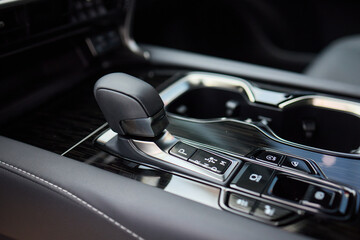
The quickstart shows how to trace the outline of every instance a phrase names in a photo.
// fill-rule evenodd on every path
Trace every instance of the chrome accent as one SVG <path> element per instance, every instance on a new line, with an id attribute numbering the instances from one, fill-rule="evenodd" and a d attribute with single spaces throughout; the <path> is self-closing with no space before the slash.
<path id="1" fill-rule="evenodd" d="M 253 87 L 246 80 L 239 78 L 227 76 L 219 74 L 208 73 L 196 72 L 192 72 L 180 79 L 178 81 L 162 91 L 160 95 L 166 107 L 167 105 L 182 94 L 194 88 L 199 87 L 206 87 L 219 88 L 219 87 L 235 91 L 245 92 L 250 102 L 255 102 L 255 97 L 252 89 Z"/>
<path id="2" fill-rule="evenodd" d="M 173 194 L 195 201 L 217 209 L 220 209 L 218 202 L 220 194 L 220 189 L 190 180 L 180 177 L 173 175 L 169 183 L 164 190 Z"/>
<path id="3" fill-rule="evenodd" d="M 255 97 L 255 101 L 258 102 L 268 104 L 275 105 L 275 106 L 281 102 L 282 102 L 287 99 L 287 94 L 285 93 L 272 91 L 255 87 L 252 87 L 252 90 Z"/>
<path id="4" fill-rule="evenodd" d="M 105 133 L 101 134 L 96 140 L 98 143 L 105 144 L 109 141 L 116 136 L 117 136 L 117 133 L 115 132 L 110 129 L 108 129 Z"/>
<path id="5" fill-rule="evenodd" d="M 189 162 L 171 155 L 168 152 L 170 149 L 178 140 L 172 136 L 169 132 L 166 131 L 163 138 L 156 142 L 148 141 L 137 140 L 133 139 L 131 140 L 135 147 L 142 152 L 149 156 L 159 159 L 163 161 L 191 171 L 198 174 L 211 178 L 217 181 L 222 182 L 228 178 L 239 162 L 239 160 L 222 154 L 211 152 L 212 153 L 228 160 L 232 162 L 224 174 L 219 174 L 206 169 L 202 167 Z"/>
<path id="6" fill-rule="evenodd" d="M 127 3 L 127 7 L 125 19 L 122 25 L 119 29 L 120 36 L 123 43 L 131 52 L 137 55 L 143 57 L 147 61 L 150 57 L 150 53 L 147 51 L 142 50 L 133 38 L 131 30 L 132 28 L 132 24 L 133 16 L 135 5 L 135 0 L 130 0 L 125 2 L 126 5 Z"/>
<path id="7" fill-rule="evenodd" d="M 16 5 L 25 4 L 29 2 L 37 1 L 39 0 L 0 0 L 0 9 L 2 8 Z"/>
<path id="8" fill-rule="evenodd" d="M 61 156 L 64 156 L 65 155 L 79 145 L 94 135 L 108 125 L 108 123 L 106 122 L 88 135 L 77 143 L 61 154 Z"/>
<path id="9" fill-rule="evenodd" d="M 355 116 L 360 117 L 360 104 L 358 103 L 353 102 L 345 100 L 328 97 L 324 96 L 311 95 L 307 96 L 303 96 L 292 99 L 279 104 L 278 108 L 284 109 L 289 108 L 295 106 L 300 106 L 307 105 L 339 111 L 347 113 Z"/>
<path id="10" fill-rule="evenodd" d="M 98 53 L 91 39 L 90 38 L 86 38 L 85 41 L 92 55 L 93 57 L 94 55 L 94 57 L 98 55 Z"/>

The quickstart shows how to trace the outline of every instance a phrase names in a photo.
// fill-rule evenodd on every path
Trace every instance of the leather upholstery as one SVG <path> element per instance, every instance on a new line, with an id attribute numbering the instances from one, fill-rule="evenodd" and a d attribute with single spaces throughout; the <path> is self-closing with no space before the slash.
<path id="1" fill-rule="evenodd" d="M 229 213 L 211 208 L 201 204 L 185 199 L 130 179 L 99 169 L 95 167 L 6 138 L 0 136 L 0 234 L 15 239 L 166 239 L 264 239 L 304 239 L 303 237 Z"/>
<path id="2" fill-rule="evenodd" d="M 323 51 L 309 66 L 306 70 L 304 74 L 317 78 L 321 78 L 333 80 L 337 80 L 341 82 L 351 83 L 358 85 L 360 82 L 360 35 L 355 36 L 347 37 L 338 40 L 331 44 L 326 48 Z"/>

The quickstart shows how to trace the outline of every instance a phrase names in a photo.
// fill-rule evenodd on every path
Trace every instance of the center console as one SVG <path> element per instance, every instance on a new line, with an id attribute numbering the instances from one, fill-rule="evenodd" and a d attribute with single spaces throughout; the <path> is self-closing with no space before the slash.
<path id="1" fill-rule="evenodd" d="M 110 154 L 142 165 L 161 170 L 210 187 L 207 195 L 187 197 L 205 204 L 214 200 L 214 188 L 220 190 L 215 193 L 215 207 L 256 220 L 276 225 L 286 225 L 307 216 L 347 222 L 356 216 L 359 206 L 358 192 L 360 180 L 356 170 L 360 168 L 359 142 L 360 104 L 356 102 L 313 93 L 291 92 L 261 88 L 243 79 L 224 75 L 201 72 L 188 72 L 169 81 L 160 93 L 166 112 L 166 116 L 156 97 L 156 93 L 138 80 L 124 74 L 109 74 L 98 81 L 95 88 L 95 96 L 111 128 L 100 134 L 94 141 L 97 147 Z M 139 103 L 143 107 L 138 111 L 153 112 L 142 117 L 130 116 L 118 118 L 118 116 L 135 112 Z M 147 98 L 149 105 L 143 104 L 140 95 Z M 124 96 L 135 99 L 135 103 L 130 103 Z"/>

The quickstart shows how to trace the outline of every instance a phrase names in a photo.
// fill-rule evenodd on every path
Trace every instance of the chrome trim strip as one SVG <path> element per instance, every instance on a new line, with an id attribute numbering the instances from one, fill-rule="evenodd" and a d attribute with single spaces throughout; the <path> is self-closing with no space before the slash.
<path id="1" fill-rule="evenodd" d="M 3 8 L 11 6 L 25 4 L 29 2 L 37 1 L 39 0 L 0 0 L 0 9 Z"/>
<path id="2" fill-rule="evenodd" d="M 279 104 L 279 108 L 284 109 L 296 106 L 300 106 L 307 105 L 323 108 L 328 109 L 340 111 L 360 117 L 360 104 L 358 103 L 340 99 L 336 99 L 331 97 L 312 95 L 309 95 L 307 96 L 303 96 L 292 99 Z"/>
<path id="3" fill-rule="evenodd" d="M 104 128 L 109 124 L 106 122 L 84 138 L 77 143 L 61 154 L 61 156 L 63 156 L 70 152 L 72 150 L 79 145 L 91 137 Z"/>
<path id="4" fill-rule="evenodd" d="M 182 94 L 196 87 L 209 87 L 214 88 L 218 87 L 240 92 L 244 91 L 246 94 L 250 102 L 255 102 L 255 97 L 252 88 L 251 84 L 245 80 L 240 78 L 227 76 L 219 74 L 209 73 L 195 72 L 191 72 L 184 77 L 179 80 L 162 91 L 160 95 L 165 105 L 167 105 Z"/>

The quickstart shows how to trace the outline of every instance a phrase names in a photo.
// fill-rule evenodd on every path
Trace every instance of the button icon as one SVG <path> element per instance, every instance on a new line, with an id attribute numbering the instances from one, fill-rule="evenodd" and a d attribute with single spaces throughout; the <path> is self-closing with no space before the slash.
<path id="1" fill-rule="evenodd" d="M 291 161 L 291 165 L 295 167 L 297 167 L 299 164 L 299 162 L 297 161 Z"/>
<path id="2" fill-rule="evenodd" d="M 213 157 L 208 157 L 210 158 L 204 158 L 204 160 L 210 163 L 214 163 L 215 164 L 218 160 Z"/>
<path id="3" fill-rule="evenodd" d="M 218 171 L 217 167 L 213 166 L 215 167 L 211 167 L 211 170 L 216 171 L 214 172 Z"/>
<path id="4" fill-rule="evenodd" d="M 178 153 L 183 155 L 187 156 L 187 152 L 186 154 L 185 149 L 182 148 L 178 150 Z"/>
<path id="5" fill-rule="evenodd" d="M 266 155 L 266 159 L 270 161 L 276 161 L 277 157 L 273 155 Z"/>
<path id="6" fill-rule="evenodd" d="M 319 200 L 320 201 L 324 199 L 325 195 L 325 193 L 321 191 L 319 191 L 315 192 L 315 196 L 314 194 L 315 199 Z"/>
<path id="7" fill-rule="evenodd" d="M 264 210 L 264 214 L 271 217 L 275 214 L 275 208 L 273 208 L 269 205 L 265 205 L 264 208 L 265 208 Z"/>
<path id="8" fill-rule="evenodd" d="M 256 182 L 259 182 L 261 180 L 262 176 L 263 175 L 254 174 L 254 173 L 250 175 L 249 180 Z"/>
<path id="9" fill-rule="evenodd" d="M 243 199 L 238 199 L 236 200 L 236 204 L 237 204 L 243 207 L 248 207 L 249 203 L 247 200 Z"/>
<path id="10" fill-rule="evenodd" d="M 221 160 L 220 165 L 225 166 L 226 166 L 227 162 L 226 161 L 222 161 Z"/>

